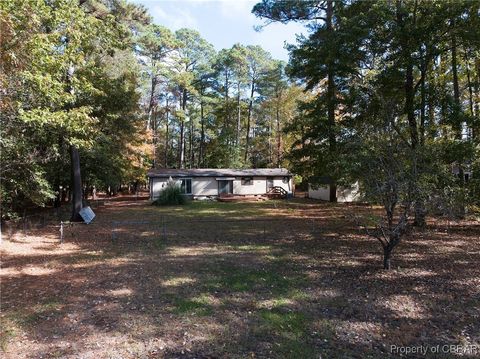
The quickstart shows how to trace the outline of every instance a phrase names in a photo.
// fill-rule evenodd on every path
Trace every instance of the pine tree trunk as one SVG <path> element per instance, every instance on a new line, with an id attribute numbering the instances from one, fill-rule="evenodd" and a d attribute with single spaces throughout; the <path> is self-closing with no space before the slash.
<path id="1" fill-rule="evenodd" d="M 426 95 L 425 80 L 427 68 L 426 64 L 425 63 L 422 67 L 421 87 L 420 88 L 421 94 L 420 115 L 420 143 L 423 145 L 425 141 L 425 137 L 426 115 Z"/>
<path id="2" fill-rule="evenodd" d="M 225 84 L 224 82 L 225 90 L 224 99 L 225 103 L 226 121 L 225 127 L 228 133 L 230 133 L 231 127 L 232 126 L 231 121 L 231 117 L 229 105 L 229 82 L 228 71 L 225 71 Z M 229 145 L 230 139 L 228 135 L 227 142 L 227 146 Z"/>
<path id="3" fill-rule="evenodd" d="M 193 149 L 194 143 L 193 145 L 194 131 L 194 124 L 192 118 L 190 118 L 190 124 L 189 143 L 189 168 L 193 168 L 191 167 L 194 166 L 194 153 Z"/>
<path id="4" fill-rule="evenodd" d="M 276 116 L 276 122 L 277 128 L 276 127 L 277 146 L 277 160 L 276 167 L 280 169 L 281 161 L 281 149 L 282 145 L 281 136 L 281 125 L 280 120 L 279 105 L 278 100 L 279 102 L 279 96 L 277 96 Z"/>
<path id="5" fill-rule="evenodd" d="M 80 166 L 80 162 L 79 151 L 75 146 L 71 145 L 70 147 L 71 167 L 72 171 L 71 175 L 72 181 L 72 210 L 71 221 L 74 222 L 83 221 L 79 213 L 83 206 L 82 186 Z"/>
<path id="6" fill-rule="evenodd" d="M 460 94 L 458 78 L 457 57 L 457 46 L 456 37 L 454 33 L 452 36 L 451 59 L 451 63 L 453 80 L 454 100 L 455 106 L 454 110 L 455 124 L 456 135 L 458 140 L 462 140 L 462 130 L 461 109 Z M 465 214 L 465 205 L 464 190 L 465 180 L 463 164 L 463 158 L 459 158 L 457 162 L 459 171 L 458 176 L 459 183 L 461 188 L 461 197 L 460 202 L 458 206 L 458 215 L 463 218 Z M 455 21 L 453 19 L 450 26 L 455 27 Z"/>
<path id="7" fill-rule="evenodd" d="M 436 113 L 435 115 L 436 107 L 436 101 L 434 91 L 435 86 L 437 86 L 436 81 L 434 81 L 434 77 L 433 76 L 429 78 L 428 83 L 428 126 L 427 124 L 428 132 L 428 139 L 432 139 L 436 137 L 435 121 Z M 432 70 L 431 66 L 429 70 Z"/>
<path id="8" fill-rule="evenodd" d="M 410 55 L 406 55 L 408 56 L 407 61 L 406 73 L 405 90 L 405 112 L 407 115 L 407 120 L 409 125 L 411 145 L 412 149 L 416 149 L 418 142 L 418 136 L 417 123 L 415 117 L 414 99 L 415 95 L 414 86 L 413 67 L 413 63 Z"/>
<path id="9" fill-rule="evenodd" d="M 401 39 L 401 44 L 404 63 L 405 61 L 405 77 L 404 92 L 405 96 L 404 111 L 406 115 L 409 128 L 411 150 L 412 149 L 414 153 L 418 148 L 419 140 L 419 132 L 417 122 L 415 115 L 415 97 L 416 89 L 414 85 L 414 61 L 412 57 L 412 51 L 410 47 L 408 39 L 404 35 Z M 414 204 L 415 210 L 415 214 L 414 225 L 421 227 L 425 226 L 424 208 L 425 208 L 424 200 L 418 196 Z M 401 1 L 397 1 L 396 5 L 397 7 L 397 24 L 401 29 L 405 29 L 405 19 Z M 413 22 L 412 27 L 416 27 L 416 3 L 413 15 Z"/>
<path id="10" fill-rule="evenodd" d="M 166 131 L 165 140 L 164 159 L 164 168 L 168 168 L 168 164 L 169 146 L 169 111 L 168 102 L 168 98 L 167 96 L 166 103 Z"/>
<path id="11" fill-rule="evenodd" d="M 185 158 L 184 160 L 185 154 L 185 138 L 184 140 L 185 134 L 184 135 L 185 129 L 185 122 L 186 110 L 187 94 L 187 90 L 185 89 L 183 90 L 182 99 L 182 108 L 184 117 L 182 119 L 180 125 L 179 144 L 180 148 L 179 149 L 178 168 L 183 168 L 184 166 Z"/>
<path id="12" fill-rule="evenodd" d="M 457 138 L 461 141 L 462 131 L 462 124 L 460 120 L 460 115 L 459 117 L 461 111 L 460 106 L 461 106 L 460 101 L 460 94 L 458 78 L 457 55 L 457 46 L 456 39 L 455 35 L 452 36 L 451 59 L 451 63 L 453 82 L 454 99 L 455 107 L 454 111 L 455 115 L 455 119 L 456 121 L 455 125 L 457 133 Z M 454 23 L 452 20 L 452 27 Z"/>
<path id="13" fill-rule="evenodd" d="M 270 119 L 268 129 L 268 151 L 269 163 L 273 163 L 273 147 L 272 143 L 273 141 L 272 137 L 273 127 L 273 119 Z"/>
<path id="14" fill-rule="evenodd" d="M 251 120 L 253 107 L 253 99 L 255 88 L 255 84 L 252 80 L 251 88 L 251 92 L 250 95 L 248 113 L 247 121 L 246 134 L 246 139 L 245 146 L 244 161 L 246 162 L 248 158 L 249 149 L 250 137 Z"/>
<path id="15" fill-rule="evenodd" d="M 200 104 L 200 112 L 201 128 L 200 145 L 199 156 L 198 160 L 200 169 L 204 164 L 204 155 L 205 135 L 204 112 L 203 101 L 201 101 Z"/>
<path id="16" fill-rule="evenodd" d="M 151 122 L 152 114 L 154 106 L 155 98 L 156 84 L 157 86 L 155 75 L 151 80 L 151 86 L 149 103 L 148 112 L 147 122 L 146 129 L 148 130 L 151 126 Z"/>
<path id="17" fill-rule="evenodd" d="M 236 146 L 239 147 L 240 143 L 241 119 L 241 110 L 240 101 L 241 99 L 240 94 L 240 90 L 241 86 L 240 82 L 238 82 L 237 89 L 237 117 L 236 136 Z"/>
<path id="18" fill-rule="evenodd" d="M 478 99 L 480 96 L 480 58 L 476 58 L 475 63 L 477 78 L 475 82 L 475 88 L 476 98 Z M 475 143 L 480 133 L 480 121 L 476 120 L 478 121 L 474 124 L 472 131 L 472 139 Z M 474 112 L 476 117 L 480 117 L 480 101 L 476 100 L 474 106 Z M 475 176 L 478 177 L 478 175 Z"/>
<path id="19" fill-rule="evenodd" d="M 152 141 L 153 149 L 153 167 L 155 170 L 157 163 L 157 115 L 157 111 L 154 109 L 153 111 L 151 124 L 153 137 Z"/>
<path id="20" fill-rule="evenodd" d="M 467 54 L 467 50 L 465 50 L 464 56 L 465 66 L 467 77 L 467 85 L 469 93 L 469 104 L 470 114 L 473 118 L 475 115 L 474 109 L 473 88 L 471 78 L 468 55 Z"/>

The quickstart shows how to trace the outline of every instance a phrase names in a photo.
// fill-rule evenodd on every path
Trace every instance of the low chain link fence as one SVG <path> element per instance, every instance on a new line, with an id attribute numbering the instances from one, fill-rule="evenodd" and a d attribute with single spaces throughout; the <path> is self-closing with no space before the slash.
<path id="1" fill-rule="evenodd" d="M 125 241 L 147 240 L 160 239 L 166 240 L 171 239 L 206 239 L 214 241 L 221 241 L 236 240 L 249 241 L 275 239 L 295 239 L 305 235 L 310 235 L 318 232 L 319 228 L 314 219 L 279 219 L 275 218 L 255 219 L 227 219 L 223 218 L 215 219 L 183 219 L 167 216 L 162 216 L 154 220 L 134 221 L 112 221 L 110 240 L 114 243 Z"/>
<path id="2" fill-rule="evenodd" d="M 35 233 L 42 229 L 55 229 L 64 234 L 68 232 L 67 226 L 69 228 L 76 224 L 69 222 L 71 215 L 71 206 L 62 206 L 62 207 L 45 210 L 40 213 L 26 215 L 25 214 L 21 217 L 3 222 L 1 229 L 3 238 L 11 239 L 14 237 L 26 237 Z M 87 203 L 94 210 L 105 205 L 105 200 L 92 200 Z M 59 234 L 59 241 L 63 241 L 63 235 Z"/>
<path id="3" fill-rule="evenodd" d="M 322 229 L 314 219 L 294 218 L 202 218 L 194 217 L 190 218 L 170 216 L 149 217 L 144 220 L 119 220 L 107 221 L 101 218 L 97 218 L 89 225 L 82 223 L 73 223 L 63 220 L 69 218 L 70 213 L 66 212 L 62 214 L 50 213 L 26 216 L 15 221 L 10 221 L 2 226 L 2 233 L 4 238 L 11 239 L 15 237 L 17 240 L 32 235 L 40 235 L 42 231 L 58 238 L 59 243 L 72 239 L 81 240 L 110 241 L 114 244 L 176 239 L 183 240 L 206 240 L 215 242 L 234 241 L 239 240 L 244 242 L 275 239 L 295 239 L 317 233 Z"/>

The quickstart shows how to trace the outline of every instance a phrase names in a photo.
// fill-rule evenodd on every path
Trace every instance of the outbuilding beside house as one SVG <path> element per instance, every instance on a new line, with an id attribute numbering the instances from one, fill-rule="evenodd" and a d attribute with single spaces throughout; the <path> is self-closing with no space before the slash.
<path id="1" fill-rule="evenodd" d="M 159 197 L 160 192 L 166 185 L 170 178 L 179 182 L 184 193 L 194 198 L 213 197 L 230 194 L 235 195 L 263 195 L 267 193 L 274 187 L 279 187 L 286 191 L 288 195 L 293 195 L 293 183 L 292 179 L 293 175 L 286 169 L 280 168 L 262 168 L 258 169 L 151 169 L 148 173 L 150 188 L 150 199 L 154 200 Z"/>
<path id="2" fill-rule="evenodd" d="M 325 178 L 317 179 L 316 183 L 319 183 L 316 185 L 309 183 L 308 188 L 308 197 L 314 199 L 318 199 L 326 201 L 331 201 L 331 192 L 330 188 L 331 184 L 331 180 L 326 177 Z M 337 202 L 355 202 L 362 201 L 362 194 L 360 190 L 359 183 L 357 182 L 349 186 L 337 186 L 336 191 Z"/>

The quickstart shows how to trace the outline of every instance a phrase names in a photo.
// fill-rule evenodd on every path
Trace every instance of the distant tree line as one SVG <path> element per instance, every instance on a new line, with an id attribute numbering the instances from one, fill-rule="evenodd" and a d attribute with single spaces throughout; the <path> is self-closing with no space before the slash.
<path id="1" fill-rule="evenodd" d="M 167 28 L 151 23 L 139 33 L 136 51 L 142 65 L 142 77 L 145 82 L 142 105 L 146 120 L 145 127 L 152 141 L 154 167 L 185 168 L 210 167 L 261 167 L 280 166 L 284 161 L 285 150 L 290 146 L 284 130 L 285 124 L 293 118 L 296 110 L 296 101 L 301 95 L 302 89 L 291 83 L 285 73 L 285 63 L 271 58 L 270 54 L 258 46 L 245 46 L 238 44 L 218 52 L 195 30 L 181 29 L 173 33 Z"/>

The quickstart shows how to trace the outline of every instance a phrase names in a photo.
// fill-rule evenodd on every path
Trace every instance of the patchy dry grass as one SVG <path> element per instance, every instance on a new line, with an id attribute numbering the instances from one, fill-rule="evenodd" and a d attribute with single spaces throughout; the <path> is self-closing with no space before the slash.
<path id="1" fill-rule="evenodd" d="M 381 270 L 381 252 L 377 243 L 361 234 L 350 220 L 352 214 L 365 211 L 364 207 L 296 200 L 288 202 L 231 203 L 195 202 L 185 207 L 153 207 L 144 202 L 116 202 L 98 210 L 96 221 L 90 225 L 75 225 L 65 229 L 65 243 L 58 245 L 58 228 L 54 226 L 32 231 L 29 236 L 17 235 L 2 244 L 0 339 L 2 358 L 246 358 L 374 358 L 397 357 L 389 346 L 461 345 L 465 348 L 480 344 L 480 224 L 475 222 L 450 224 L 432 220 L 427 231 L 414 234 L 400 245 L 393 259 L 394 269 L 388 272 Z M 475 357 L 475 352 L 427 353 L 427 357 Z"/>

